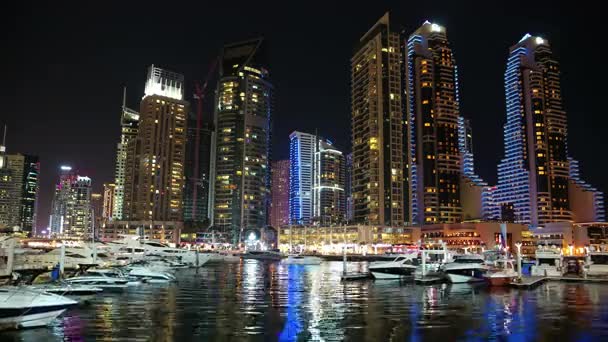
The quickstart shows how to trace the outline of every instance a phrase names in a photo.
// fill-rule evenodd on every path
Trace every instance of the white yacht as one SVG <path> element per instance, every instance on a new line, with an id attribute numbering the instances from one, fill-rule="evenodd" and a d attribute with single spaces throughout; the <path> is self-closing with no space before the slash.
<path id="1" fill-rule="evenodd" d="M 512 282 L 516 278 L 518 277 L 518 273 L 515 269 L 513 259 L 500 258 L 500 259 L 495 260 L 493 265 L 487 273 L 485 278 L 491 286 L 505 286 Z"/>
<path id="2" fill-rule="evenodd" d="M 538 246 L 535 253 L 535 264 L 531 266 L 531 276 L 554 277 L 558 277 L 562 276 L 562 257 L 561 250 L 557 248 L 553 248 L 545 246 Z"/>
<path id="3" fill-rule="evenodd" d="M 209 256 L 208 263 L 237 263 L 241 261 L 242 253 L 236 251 L 232 251 L 226 250 L 225 251 L 209 252 L 202 252 L 199 254 L 204 254 Z"/>
<path id="4" fill-rule="evenodd" d="M 65 280 L 68 284 L 83 285 L 90 285 L 106 289 L 121 289 L 126 288 L 129 284 L 130 280 L 128 278 L 109 275 L 103 272 L 96 273 L 96 272 L 89 271 L 82 275 L 66 279 Z"/>
<path id="5" fill-rule="evenodd" d="M 449 282 L 454 283 L 460 283 L 481 282 L 485 281 L 484 277 L 489 269 L 485 264 L 482 256 L 474 254 L 465 254 L 456 256 L 453 262 L 447 263 L 443 265 L 442 270 L 445 274 Z"/>
<path id="6" fill-rule="evenodd" d="M 82 285 L 72 284 L 60 282 L 54 282 L 50 283 L 30 285 L 28 288 L 39 291 L 43 291 L 64 296 L 81 296 L 92 295 L 103 291 L 103 289 L 99 287 L 95 287 L 90 285 Z"/>
<path id="7" fill-rule="evenodd" d="M 130 268 L 129 276 L 134 277 L 143 281 L 150 283 L 165 283 L 175 281 L 176 277 L 168 272 L 156 271 L 146 267 L 137 266 Z"/>
<path id="8" fill-rule="evenodd" d="M 123 271 L 123 269 L 115 268 L 96 268 L 87 270 L 86 274 L 93 276 L 105 277 L 123 279 L 127 280 L 127 286 L 134 286 L 141 285 L 143 281 L 137 277 L 132 276 L 128 274 L 128 271 Z"/>
<path id="9" fill-rule="evenodd" d="M 414 275 L 419 263 L 416 254 L 405 254 L 397 256 L 394 260 L 386 262 L 384 261 L 378 262 L 374 262 L 369 265 L 369 270 L 375 279 L 399 279 Z"/>
<path id="10" fill-rule="evenodd" d="M 138 260 L 141 259 L 145 259 L 149 256 L 176 257 L 189 266 L 202 266 L 210 259 L 210 255 L 197 253 L 196 251 L 185 249 L 175 248 L 159 241 L 144 239 L 137 235 L 121 235 L 121 239 L 106 244 L 113 249 L 113 251 L 123 257 L 130 257 Z"/>
<path id="11" fill-rule="evenodd" d="M 593 276 L 597 277 L 608 276 L 608 252 L 604 251 L 592 251 L 588 253 L 587 261 L 588 260 L 586 267 L 587 268 L 586 272 L 588 276 Z"/>
<path id="12" fill-rule="evenodd" d="M 13 328 L 17 329 L 43 326 L 47 325 L 67 309 L 77 304 L 74 300 L 61 296 L 24 287 L 2 287 L 0 290 L 0 328 Z"/>
<path id="13" fill-rule="evenodd" d="M 295 254 L 290 254 L 287 258 L 282 260 L 281 262 L 285 264 L 306 265 L 318 265 L 322 263 L 323 259 L 319 257 L 313 256 L 307 256 Z"/>

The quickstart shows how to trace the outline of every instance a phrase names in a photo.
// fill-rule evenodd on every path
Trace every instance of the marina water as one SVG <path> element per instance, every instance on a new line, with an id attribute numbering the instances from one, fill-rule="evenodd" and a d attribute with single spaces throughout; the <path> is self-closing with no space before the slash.
<path id="1" fill-rule="evenodd" d="M 430 286 L 415 285 L 410 282 L 376 281 L 340 282 L 342 263 L 326 262 L 317 266 L 288 265 L 250 260 L 244 260 L 236 264 L 224 264 L 177 271 L 178 282 L 171 284 L 148 284 L 117 292 L 106 291 L 87 300 L 58 318 L 50 327 L 0 333 L 0 341 L 151 341 L 260 341 L 353 340 L 357 341 L 488 340 L 601 340 L 601 336 L 608 336 L 608 286 L 600 284 L 549 282 L 530 290 L 488 288 L 483 286 L 441 284 Z M 366 270 L 366 263 L 351 263 L 350 267 Z"/>

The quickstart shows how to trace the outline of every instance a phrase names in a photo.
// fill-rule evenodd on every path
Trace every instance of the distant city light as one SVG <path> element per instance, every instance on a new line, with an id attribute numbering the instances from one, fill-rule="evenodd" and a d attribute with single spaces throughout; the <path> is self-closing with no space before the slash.
<path id="1" fill-rule="evenodd" d="M 69 166 L 61 166 L 60 169 L 64 171 L 69 171 L 73 169 Z"/>
<path id="2" fill-rule="evenodd" d="M 253 241 L 257 238 L 256 237 L 254 233 L 252 232 L 251 232 L 248 237 L 248 240 Z"/>

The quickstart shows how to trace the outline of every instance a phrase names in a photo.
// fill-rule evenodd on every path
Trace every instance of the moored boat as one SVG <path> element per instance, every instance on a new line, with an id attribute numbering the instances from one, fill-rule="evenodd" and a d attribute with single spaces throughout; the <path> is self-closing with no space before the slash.
<path id="1" fill-rule="evenodd" d="M 16 329 L 37 327 L 47 325 L 67 309 L 78 304 L 74 300 L 61 296 L 43 291 L 31 289 L 24 287 L 2 287 L 0 290 L 0 330 L 5 329 Z"/>
<path id="2" fill-rule="evenodd" d="M 449 282 L 454 283 L 460 283 L 483 282 L 488 269 L 484 262 L 483 257 L 473 254 L 466 254 L 455 257 L 454 261 L 443 265 L 442 270 L 445 274 Z"/>
<path id="3" fill-rule="evenodd" d="M 418 263 L 417 256 L 413 254 L 406 255 L 399 255 L 394 260 L 386 262 L 374 262 L 369 265 L 369 270 L 375 279 L 399 279 L 413 275 L 417 268 Z"/>
<path id="4" fill-rule="evenodd" d="M 494 265 L 488 272 L 485 277 L 486 281 L 492 286 L 505 286 L 509 284 L 515 280 L 518 276 L 517 270 L 515 272 L 514 264 L 512 259 L 499 259 L 494 261 Z"/>

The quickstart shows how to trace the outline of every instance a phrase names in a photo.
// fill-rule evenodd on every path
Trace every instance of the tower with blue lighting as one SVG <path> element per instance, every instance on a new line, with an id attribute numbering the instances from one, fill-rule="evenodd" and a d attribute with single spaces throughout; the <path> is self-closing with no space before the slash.
<path id="1" fill-rule="evenodd" d="M 517 222 L 536 226 L 551 222 L 566 221 L 577 221 L 577 206 L 573 200 L 580 190 L 595 193 L 589 205 L 594 206 L 592 218 L 596 220 L 603 219 L 603 195 L 582 181 L 578 174 L 578 165 L 571 165 L 572 161 L 568 156 L 567 143 L 567 117 L 563 105 L 560 81 L 560 67 L 553 55 L 548 41 L 540 37 L 526 34 L 519 42 L 510 48 L 505 75 L 505 88 L 507 121 L 504 126 L 504 137 L 505 155 L 498 167 L 498 184 L 495 193 L 496 200 L 501 206 L 503 220 L 509 218 Z"/>

